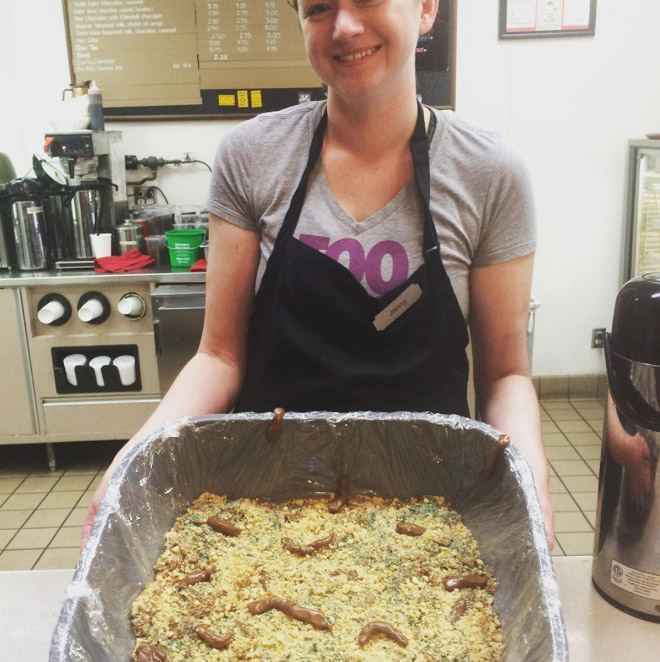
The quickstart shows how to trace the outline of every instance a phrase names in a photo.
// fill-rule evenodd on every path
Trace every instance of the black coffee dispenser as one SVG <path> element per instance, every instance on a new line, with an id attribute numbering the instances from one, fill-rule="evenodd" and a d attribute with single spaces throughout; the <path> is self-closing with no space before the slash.
<path id="1" fill-rule="evenodd" d="M 611 333 L 605 335 L 605 350 L 609 390 L 606 410 L 601 457 L 597 517 L 592 574 L 595 587 L 603 597 L 622 610 L 645 619 L 660 622 L 660 475 L 657 470 L 660 453 L 660 273 L 652 273 L 632 280 L 624 285 L 617 296 Z"/>

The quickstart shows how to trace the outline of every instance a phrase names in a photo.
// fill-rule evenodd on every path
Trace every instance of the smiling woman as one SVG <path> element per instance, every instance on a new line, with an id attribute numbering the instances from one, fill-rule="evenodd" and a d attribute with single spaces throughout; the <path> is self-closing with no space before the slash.
<path id="1" fill-rule="evenodd" d="M 301 0 L 298 9 L 306 51 L 311 64 L 317 74 L 335 93 L 347 100 L 348 96 L 361 95 L 361 102 L 389 103 L 392 95 L 401 92 L 407 96 L 415 91 L 415 48 L 420 35 L 431 31 L 437 10 L 437 0 L 424 0 L 413 2 L 405 0 Z"/>
<path id="2" fill-rule="evenodd" d="M 211 221 L 204 330 L 198 353 L 184 368 L 152 417 L 125 448 L 131 448 L 142 435 L 183 416 L 231 411 L 260 412 L 281 408 L 294 411 L 405 411 L 468 415 L 468 320 L 472 338 L 478 414 L 517 443 L 532 467 L 552 541 L 552 517 L 536 396 L 528 373 L 526 329 L 535 241 L 534 210 L 527 172 L 517 155 L 498 137 L 418 103 L 415 64 L 417 40 L 432 29 L 437 14 L 438 0 L 300 0 L 298 14 L 309 61 L 328 87 L 327 99 L 261 115 L 239 125 L 218 149 L 208 203 Z M 89 513 L 92 518 L 108 481 L 104 481 Z"/>

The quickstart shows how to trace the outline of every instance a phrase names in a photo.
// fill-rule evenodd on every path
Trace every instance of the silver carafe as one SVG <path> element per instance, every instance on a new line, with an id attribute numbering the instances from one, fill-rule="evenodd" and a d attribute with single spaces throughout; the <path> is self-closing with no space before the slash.
<path id="1" fill-rule="evenodd" d="M 592 574 L 595 587 L 604 598 L 622 610 L 645 619 L 660 622 L 660 474 L 657 469 L 660 452 L 660 272 L 633 279 L 623 286 L 616 300 L 612 331 L 605 336 L 605 350 L 608 381 L 608 397 L 605 416 L 599 480 L 599 489 Z"/>
<path id="2" fill-rule="evenodd" d="M 95 233 L 100 226 L 101 203 L 101 189 L 90 188 L 77 190 L 73 196 L 71 203 L 71 220 L 73 232 L 74 256 L 79 259 L 94 257 L 91 245 L 90 234 Z"/>
<path id="3" fill-rule="evenodd" d="M 9 197 L 0 191 L 0 269 L 10 269 L 16 266 L 15 251 L 15 246 L 12 226 L 11 205 L 9 202 Z"/>
<path id="4" fill-rule="evenodd" d="M 17 269 L 22 270 L 41 270 L 49 267 L 49 255 L 47 241 L 47 233 L 43 208 L 40 200 L 32 199 L 28 200 L 19 200 L 12 203 L 12 222 L 16 254 Z"/>
<path id="5" fill-rule="evenodd" d="M 9 157 L 0 151 L 0 269 L 9 269 L 15 266 L 15 258 L 13 234 L 12 227 L 10 197 L 7 191 L 7 183 L 16 177 L 15 171 L 12 163 Z"/>
<path id="6" fill-rule="evenodd" d="M 70 205 L 66 204 L 65 192 L 52 192 L 44 195 L 43 202 L 44 211 L 49 240 L 50 255 L 54 261 L 63 260 L 69 260 L 75 257 Z"/>

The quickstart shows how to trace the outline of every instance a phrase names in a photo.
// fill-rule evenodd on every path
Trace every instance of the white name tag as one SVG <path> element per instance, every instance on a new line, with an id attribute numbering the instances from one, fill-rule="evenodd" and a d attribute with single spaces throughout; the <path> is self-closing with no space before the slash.
<path id="1" fill-rule="evenodd" d="M 405 289 L 402 293 L 374 318 L 373 323 L 378 332 L 384 330 L 404 313 L 421 298 L 422 291 L 419 285 L 415 283 Z"/>

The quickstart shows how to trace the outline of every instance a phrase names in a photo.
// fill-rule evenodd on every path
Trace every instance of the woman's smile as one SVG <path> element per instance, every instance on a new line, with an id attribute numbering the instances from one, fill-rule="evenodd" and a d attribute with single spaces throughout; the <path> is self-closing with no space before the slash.
<path id="1" fill-rule="evenodd" d="M 346 62 L 358 60 L 368 57 L 380 50 L 381 46 L 380 45 L 359 50 L 353 50 L 349 53 L 339 54 L 333 56 L 333 59 L 340 62 Z"/>

